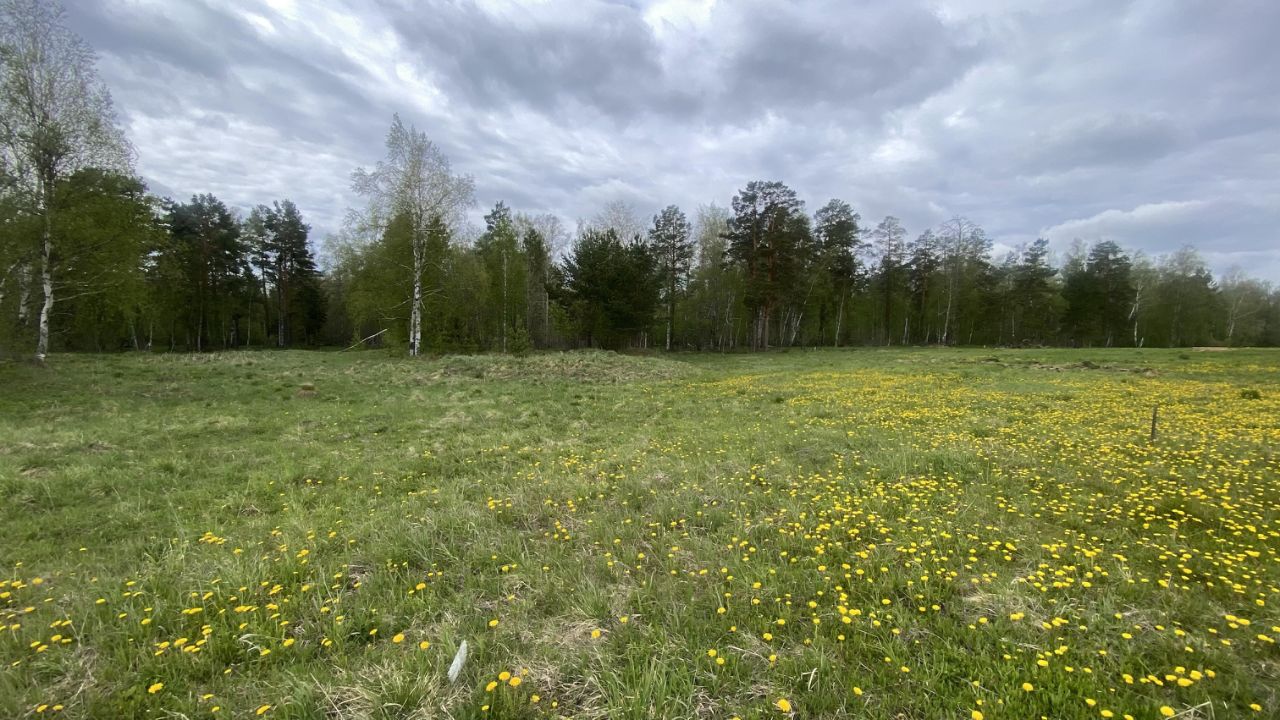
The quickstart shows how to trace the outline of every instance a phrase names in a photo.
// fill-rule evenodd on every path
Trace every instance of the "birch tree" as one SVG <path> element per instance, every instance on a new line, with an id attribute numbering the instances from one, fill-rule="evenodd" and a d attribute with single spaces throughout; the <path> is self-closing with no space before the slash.
<path id="1" fill-rule="evenodd" d="M 616 199 L 606 203 L 602 209 L 586 224 L 590 228 L 598 231 L 613 230 L 621 242 L 628 243 L 644 236 L 645 228 L 643 223 L 633 205 L 624 200 Z"/>
<path id="2" fill-rule="evenodd" d="M 738 268 L 726 262 L 728 221 L 732 217 L 727 209 L 713 204 L 699 207 L 696 214 L 695 239 L 697 254 L 697 264 L 691 279 L 689 296 L 692 314 L 696 322 L 699 346 L 723 351 L 732 348 L 736 343 L 739 315 L 736 311 L 742 303 L 742 277 Z"/>
<path id="3" fill-rule="evenodd" d="M 1267 283 L 1248 277 L 1237 267 L 1233 267 L 1225 275 L 1219 284 L 1225 312 L 1223 338 L 1228 345 L 1251 344 L 1260 336 L 1263 328 L 1271 288 Z"/>
<path id="4" fill-rule="evenodd" d="M 131 164 L 131 152 L 117 124 L 110 94 L 96 74 L 94 53 L 86 43 L 66 27 L 64 9 L 52 0 L 0 0 L 0 153 L 24 212 L 39 219 L 38 243 L 34 255 L 43 296 L 39 312 L 35 358 L 43 363 L 49 348 L 49 324 L 55 301 L 55 278 L 60 257 L 54 231 L 55 192 L 59 183 L 80 170 L 93 167 L 127 173 Z"/>
<path id="5" fill-rule="evenodd" d="M 408 335 L 410 356 L 420 353 L 422 330 L 423 277 L 428 261 L 429 229 L 434 221 L 452 225 L 458 222 L 464 209 L 474 202 L 474 181 L 470 176 L 455 174 L 448 159 L 426 135 L 411 125 L 406 126 L 397 113 L 386 138 L 387 156 L 371 170 L 360 168 L 353 173 L 352 189 L 368 201 L 365 211 L 352 214 L 354 223 L 364 231 L 382 232 L 397 215 L 407 223 L 412 253 L 410 311 Z"/>
<path id="6" fill-rule="evenodd" d="M 981 228 L 967 218 L 956 216 L 941 225 L 937 232 L 942 244 L 942 265 L 945 277 L 945 306 L 940 342 L 946 344 L 955 344 L 955 320 L 962 297 L 971 286 L 965 281 L 972 278 L 973 268 L 984 257 L 989 245 Z"/>

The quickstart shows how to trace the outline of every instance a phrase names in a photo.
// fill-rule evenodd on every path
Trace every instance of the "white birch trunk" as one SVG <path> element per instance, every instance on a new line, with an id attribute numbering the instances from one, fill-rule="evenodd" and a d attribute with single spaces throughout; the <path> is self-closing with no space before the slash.
<path id="1" fill-rule="evenodd" d="M 415 239 L 413 250 L 413 272 L 414 272 L 409 333 L 410 355 L 415 357 L 419 354 L 421 334 L 422 284 L 423 247 Z"/>
<path id="2" fill-rule="evenodd" d="M 36 362 L 43 363 L 47 357 L 49 346 L 49 322 L 54 302 L 54 293 L 51 262 L 52 246 L 48 221 L 46 221 L 46 228 L 41 247 L 41 280 L 44 297 L 39 316 L 37 346 L 35 356 Z"/>
<path id="3" fill-rule="evenodd" d="M 836 347 L 840 347 L 841 341 L 841 336 L 844 313 L 845 295 L 842 291 L 839 303 L 835 327 L 835 333 L 832 344 Z"/>
<path id="4" fill-rule="evenodd" d="M 31 290 L 31 278 L 30 265 L 28 264 L 20 268 L 18 280 L 19 288 L 17 317 L 20 325 L 26 326 L 29 319 L 29 310 Z"/>
<path id="5" fill-rule="evenodd" d="M 941 336 L 941 343 L 944 345 L 948 344 L 952 306 L 954 282 L 954 278 L 949 275 L 948 282 L 947 302 L 945 312 L 943 330 Z"/>

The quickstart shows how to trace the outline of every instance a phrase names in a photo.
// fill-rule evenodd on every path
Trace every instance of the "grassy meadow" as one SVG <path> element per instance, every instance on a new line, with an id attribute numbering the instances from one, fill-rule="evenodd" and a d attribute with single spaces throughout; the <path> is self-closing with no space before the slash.
<path id="1" fill-rule="evenodd" d="M 204 355 L 53 356 L 50 366 L 0 365 L 0 718 L 787 718 L 1280 718 L 1280 351 L 853 349 L 738 355 L 621 356 L 597 352 L 413 359 L 378 353 L 256 352 Z M 445 677 L 461 640 L 471 649 L 456 684 Z M 1159 404 L 1158 437 L 1149 439 L 1152 407 Z"/>

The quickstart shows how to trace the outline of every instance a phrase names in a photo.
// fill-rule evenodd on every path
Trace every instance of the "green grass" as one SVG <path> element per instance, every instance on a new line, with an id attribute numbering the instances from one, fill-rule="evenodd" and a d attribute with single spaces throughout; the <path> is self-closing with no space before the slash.
<path id="1" fill-rule="evenodd" d="M 922 718 L 1160 718 L 1162 706 L 1184 718 L 1278 717 L 1280 701 L 1280 352 L 1135 350 L 918 350 L 795 351 L 762 355 L 638 357 L 593 353 L 411 359 L 371 353 L 56 356 L 48 368 L 0 364 L 0 618 L 0 717 L 156 717 L 251 717 L 261 706 L 266 718 L 780 717 L 783 698 L 797 717 Z M 459 642 L 467 639 L 471 655 L 456 685 L 444 678 Z M 1149 441 L 1152 406 L 1160 405 L 1159 437 Z M 486 690 L 505 671 L 522 679 Z"/>

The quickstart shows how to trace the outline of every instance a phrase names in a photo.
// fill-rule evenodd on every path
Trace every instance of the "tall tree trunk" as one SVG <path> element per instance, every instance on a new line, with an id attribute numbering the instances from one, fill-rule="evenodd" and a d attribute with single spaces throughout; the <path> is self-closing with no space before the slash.
<path id="1" fill-rule="evenodd" d="M 0 274 L 0 306 L 2 306 L 5 293 L 5 288 L 9 276 L 17 267 L 18 263 L 14 263 L 2 274 Z"/>
<path id="2" fill-rule="evenodd" d="M 263 344 L 265 348 L 269 341 L 269 322 L 270 300 L 265 269 L 266 267 L 264 260 L 261 288 L 262 292 L 263 306 L 263 322 L 264 326 L 263 337 Z"/>
<path id="3" fill-rule="evenodd" d="M 200 296 L 198 314 L 198 321 L 196 331 L 196 352 L 202 352 L 203 348 L 203 339 L 206 320 L 205 315 L 205 299 L 206 291 L 202 283 L 200 291 Z M 191 346 L 188 341 L 188 348 Z"/>
<path id="4" fill-rule="evenodd" d="M 892 345 L 892 293 L 893 289 L 892 278 L 893 268 L 891 264 L 886 263 L 884 267 L 884 332 L 887 345 Z"/>
<path id="5" fill-rule="evenodd" d="M 671 274 L 671 280 L 669 286 L 667 316 L 666 339 L 666 351 L 672 350 L 672 339 L 675 316 L 675 293 L 676 289 L 675 274 L 675 270 L 673 266 Z"/>
<path id="6" fill-rule="evenodd" d="M 764 310 L 763 319 L 763 349 L 766 350 L 769 348 L 770 334 L 770 308 L 766 305 Z"/>
<path id="7" fill-rule="evenodd" d="M 17 315 L 19 324 L 25 327 L 29 321 L 29 310 L 31 290 L 31 271 L 30 264 L 26 263 L 19 270 L 19 275 L 18 279 L 19 287 L 19 291 Z"/>
<path id="8" fill-rule="evenodd" d="M 508 257 L 505 248 L 502 253 L 502 316 L 501 339 L 502 352 L 506 353 L 508 349 L 507 339 L 508 313 Z"/>
<path id="9" fill-rule="evenodd" d="M 1133 343 L 1135 347 L 1139 346 L 1139 339 L 1138 316 L 1142 295 L 1142 287 L 1140 284 L 1135 291 L 1135 295 L 1128 318 L 1131 320 L 1133 329 Z"/>
<path id="10" fill-rule="evenodd" d="M 53 260 L 52 235 L 53 215 L 51 195 L 54 183 L 52 172 L 42 171 L 39 176 L 39 199 L 43 212 L 43 223 L 40 254 L 43 297 L 38 324 L 37 346 L 34 359 L 39 363 L 44 363 L 49 349 L 49 323 L 54 301 L 53 272 L 52 264 Z"/>
<path id="11" fill-rule="evenodd" d="M 943 327 L 941 335 L 941 344 L 945 345 L 948 344 L 950 337 L 950 324 L 952 312 L 953 288 L 953 279 L 949 277 L 948 284 L 947 299 Z"/>
<path id="12" fill-rule="evenodd" d="M 835 325 L 834 346 L 841 347 L 841 334 L 844 315 L 845 297 L 847 293 L 842 290 L 840 297 Z"/>
<path id="13" fill-rule="evenodd" d="M 1237 322 L 1240 316 L 1240 306 L 1243 299 L 1238 297 L 1229 304 L 1228 321 L 1228 326 L 1226 338 L 1226 344 L 1230 347 Z"/>
<path id="14" fill-rule="evenodd" d="M 279 280 L 277 290 L 279 297 L 279 309 L 277 323 L 277 347 L 283 348 L 288 346 L 288 335 L 287 320 L 288 310 L 289 280 L 286 268 L 281 267 L 278 272 Z"/>
<path id="15" fill-rule="evenodd" d="M 413 282 L 409 331 L 410 357 L 419 355 L 421 333 L 422 291 L 422 283 L 423 249 L 416 237 L 413 248 Z"/>
<path id="16" fill-rule="evenodd" d="M 800 329 L 803 318 L 803 310 L 794 313 L 791 319 L 791 327 L 787 344 L 789 346 L 794 346 Z"/>
<path id="17" fill-rule="evenodd" d="M 255 300 L 256 288 L 256 282 L 250 282 L 250 295 L 248 304 L 247 319 L 245 347 L 251 346 L 252 340 L 253 316 L 252 312 Z M 250 267 L 250 273 L 252 277 L 252 270 Z"/>
<path id="18" fill-rule="evenodd" d="M 38 324 L 38 334 L 35 358 L 37 362 L 43 363 L 47 356 L 49 348 L 49 323 L 54 301 L 52 257 L 51 218 L 49 212 L 46 208 L 45 217 L 45 224 L 41 246 L 41 280 L 44 297 L 40 312 Z"/>

